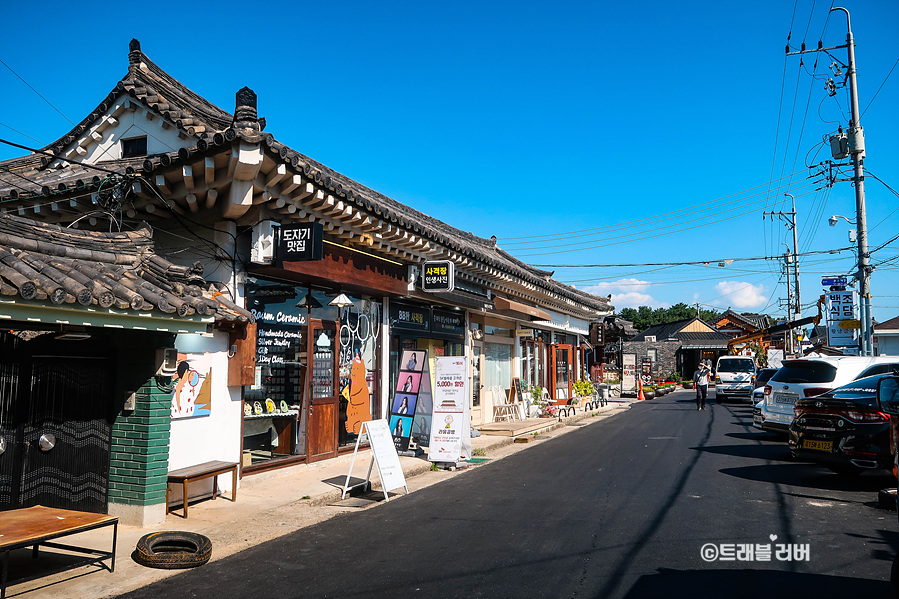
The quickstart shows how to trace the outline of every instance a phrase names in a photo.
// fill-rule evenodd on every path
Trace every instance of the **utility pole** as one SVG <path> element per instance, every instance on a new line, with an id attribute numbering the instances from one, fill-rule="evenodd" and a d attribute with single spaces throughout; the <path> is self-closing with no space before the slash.
<path id="1" fill-rule="evenodd" d="M 801 316 L 801 306 L 798 261 L 798 238 L 796 220 L 797 215 L 794 196 L 788 193 L 783 195 L 790 197 L 791 201 L 791 212 L 763 212 L 763 218 L 768 216 L 788 219 L 786 225 L 792 230 L 793 238 L 793 250 L 791 256 L 788 245 L 786 255 L 785 253 L 788 298 L 787 321 L 798 320 Z M 790 269 L 792 263 L 793 280 L 795 287 L 795 302 L 790 283 Z M 791 351 L 793 346 L 793 333 L 792 328 L 789 333 L 790 342 L 789 344 Z"/>
<path id="2" fill-rule="evenodd" d="M 804 43 L 799 52 L 791 52 L 787 45 L 787 55 L 803 54 L 847 48 L 848 60 L 846 77 L 848 81 L 850 96 L 851 119 L 847 131 L 831 137 L 831 149 L 834 158 L 839 159 L 850 157 L 853 167 L 853 177 L 849 179 L 832 179 L 832 181 L 852 181 L 855 188 L 857 218 L 858 270 L 855 276 L 859 283 L 859 307 L 861 326 L 861 355 L 873 356 L 873 324 L 871 308 L 870 277 L 872 269 L 869 263 L 870 256 L 868 252 L 864 178 L 864 162 L 865 156 L 864 133 L 860 121 L 857 87 L 857 72 L 854 47 L 855 46 L 849 10 L 842 7 L 832 7 L 829 12 L 844 11 L 847 21 L 846 45 L 824 48 L 820 40 L 816 49 L 807 50 Z M 832 80 L 828 81 L 831 96 L 836 93 L 836 86 Z"/>
<path id="3" fill-rule="evenodd" d="M 857 218 L 858 265 L 859 293 L 862 341 L 862 355 L 873 356 L 872 322 L 870 294 L 870 272 L 867 239 L 864 176 L 864 161 L 865 157 L 864 134 L 860 121 L 857 88 L 855 52 L 849 11 L 841 7 L 834 7 L 830 11 L 839 10 L 845 12 L 847 20 L 847 35 L 846 42 L 848 54 L 847 76 L 849 81 L 850 98 L 852 119 L 849 124 L 848 134 L 849 150 L 854 169 L 853 181 L 855 186 Z"/>
<path id="4" fill-rule="evenodd" d="M 791 313 L 793 304 L 792 295 L 792 288 L 790 282 L 790 251 L 788 246 L 784 256 L 785 258 L 785 268 L 788 297 L 787 304 L 787 321 L 793 320 Z M 793 340 L 792 329 L 785 331 L 785 348 L 787 355 L 792 355 L 793 351 Z"/>

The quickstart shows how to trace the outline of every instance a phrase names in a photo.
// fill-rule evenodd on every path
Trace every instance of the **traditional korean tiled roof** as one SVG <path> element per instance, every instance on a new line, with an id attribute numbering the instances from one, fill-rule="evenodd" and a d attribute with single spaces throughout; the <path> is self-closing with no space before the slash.
<path id="1" fill-rule="evenodd" d="M 755 330 L 760 330 L 771 326 L 770 320 L 767 315 L 753 314 L 740 314 L 729 308 L 720 316 L 719 320 L 726 318 L 749 325 L 755 328 Z"/>
<path id="2" fill-rule="evenodd" d="M 157 66 L 141 51 L 139 42 L 131 40 L 128 72 L 92 113 L 63 137 L 42 149 L 47 154 L 34 154 L 0 163 L 0 202 L 33 196 L 51 203 L 54 197 L 67 198 L 74 194 L 96 192 L 109 174 L 86 166 L 62 165 L 53 156 L 73 155 L 79 139 L 107 123 L 109 109 L 127 97 L 177 127 L 190 141 L 178 151 L 132 159 L 116 160 L 98 163 L 102 168 L 136 177 L 171 172 L 203 158 L 232 151 L 232 142 L 260 143 L 268 157 L 368 215 L 399 227 L 432 243 L 484 264 L 488 268 L 520 278 L 524 283 L 560 297 L 570 308 L 595 315 L 613 310 L 607 298 L 584 293 L 553 279 L 552 273 L 529 266 L 497 247 L 495 239 L 485 239 L 446 224 L 367 187 L 276 140 L 272 134 L 263 132 L 266 123 L 256 115 L 255 94 L 246 87 L 238 92 L 235 113 L 231 115 L 195 93 Z M 20 217 L 28 214 L 19 209 Z"/>
<path id="3" fill-rule="evenodd" d="M 709 332 L 680 332 L 675 335 L 681 342 L 683 347 L 687 349 L 693 348 L 722 349 L 727 348 L 730 337 L 721 333 L 714 331 Z"/>
<path id="4" fill-rule="evenodd" d="M 201 265 L 189 267 L 176 265 L 156 255 L 149 228 L 119 233 L 90 232 L 64 228 L 10 215 L 0 215 L 0 296 L 51 305 L 78 304 L 87 307 L 111 308 L 142 314 L 155 312 L 171 317 L 214 316 L 216 320 L 254 322 L 252 314 L 232 303 L 203 280 Z"/>
<path id="5" fill-rule="evenodd" d="M 727 347 L 727 343 L 731 338 L 727 335 L 714 330 L 696 332 L 683 330 L 688 324 L 699 319 L 695 317 L 663 324 L 651 326 L 634 337 L 631 341 L 645 341 L 647 336 L 655 336 L 659 342 L 669 339 L 677 339 L 686 347 L 694 346 L 711 347 Z M 703 322 L 705 326 L 709 324 Z"/>

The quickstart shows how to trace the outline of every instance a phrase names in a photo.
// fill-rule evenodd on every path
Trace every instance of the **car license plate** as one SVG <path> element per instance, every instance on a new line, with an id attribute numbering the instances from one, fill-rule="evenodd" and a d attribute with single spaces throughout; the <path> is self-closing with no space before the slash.
<path id="1" fill-rule="evenodd" d="M 797 400 L 797 395 L 774 393 L 774 399 L 775 403 L 788 404 L 795 404 Z"/>
<path id="2" fill-rule="evenodd" d="M 804 439 L 803 442 L 803 448 L 807 449 L 811 449 L 823 451 L 828 451 L 828 452 L 832 450 L 832 441 L 820 441 L 816 440 Z"/>

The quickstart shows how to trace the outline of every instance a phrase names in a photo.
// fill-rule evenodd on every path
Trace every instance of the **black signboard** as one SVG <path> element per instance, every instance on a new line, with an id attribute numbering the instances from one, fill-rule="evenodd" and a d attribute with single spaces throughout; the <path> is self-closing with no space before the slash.
<path id="1" fill-rule="evenodd" d="M 433 309 L 431 331 L 452 334 L 462 335 L 464 331 L 464 314 L 457 312 L 449 312 Z"/>
<path id="2" fill-rule="evenodd" d="M 391 302 L 390 307 L 390 326 L 393 328 L 420 331 L 430 331 L 430 309 L 422 307 L 413 306 Z"/>
<path id="3" fill-rule="evenodd" d="M 454 262 L 445 260 L 443 261 L 428 261 L 424 263 L 422 273 L 422 290 L 426 292 L 448 292 L 454 290 Z"/>
<path id="4" fill-rule="evenodd" d="M 279 260 L 286 261 L 304 261 L 321 260 L 323 252 L 323 225 L 318 223 L 281 224 L 279 235 L 276 255 Z"/>

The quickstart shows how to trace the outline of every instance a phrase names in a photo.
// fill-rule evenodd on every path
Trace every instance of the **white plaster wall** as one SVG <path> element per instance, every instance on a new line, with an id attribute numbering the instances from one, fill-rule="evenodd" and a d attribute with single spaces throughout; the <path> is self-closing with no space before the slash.
<path id="1" fill-rule="evenodd" d="M 883 335 L 881 336 L 877 336 L 879 355 L 890 356 L 899 356 L 899 335 Z"/>
<path id="2" fill-rule="evenodd" d="M 122 112 L 116 117 L 118 124 L 105 128 L 102 132 L 103 138 L 98 142 L 93 142 L 86 145 L 87 154 L 78 160 L 92 164 L 104 160 L 120 159 L 122 150 L 120 140 L 143 136 L 147 136 L 147 151 L 148 155 L 167 152 L 172 152 L 188 145 L 188 140 L 179 136 L 179 131 L 175 126 L 142 107 L 136 108 Z M 109 108 L 108 114 L 114 113 L 116 106 Z"/>
<path id="3" fill-rule="evenodd" d="M 204 353 L 210 358 L 212 384 L 211 415 L 207 416 L 172 420 L 171 427 L 169 461 L 169 471 L 215 460 L 240 463 L 241 426 L 243 415 L 240 387 L 228 387 L 227 381 L 229 338 L 226 333 L 216 332 L 212 338 L 194 334 L 178 335 L 175 346 L 179 353 L 195 354 Z M 189 497 L 211 493 L 212 480 L 194 482 L 189 489 Z M 218 476 L 219 491 L 230 491 L 232 484 L 231 474 Z M 172 504 L 181 503 L 181 485 L 171 485 Z"/>

